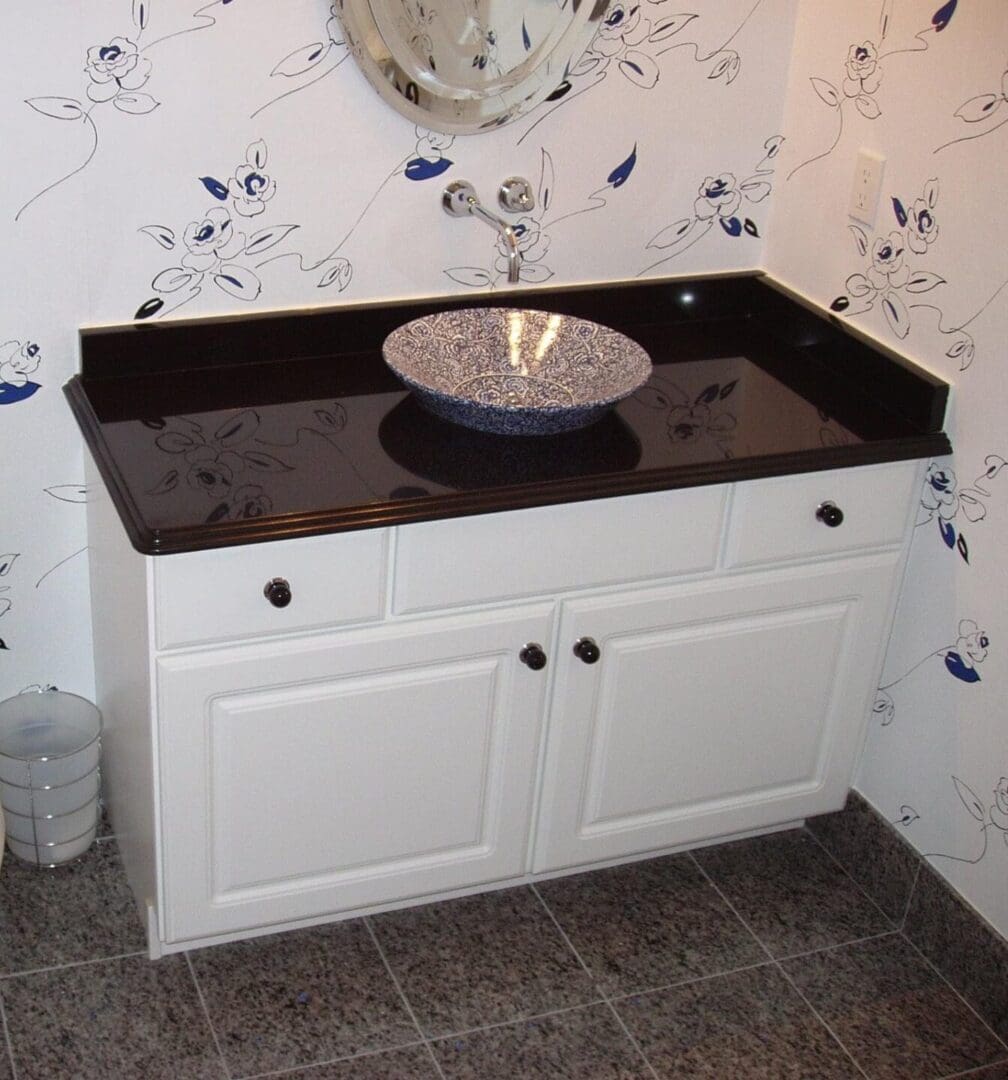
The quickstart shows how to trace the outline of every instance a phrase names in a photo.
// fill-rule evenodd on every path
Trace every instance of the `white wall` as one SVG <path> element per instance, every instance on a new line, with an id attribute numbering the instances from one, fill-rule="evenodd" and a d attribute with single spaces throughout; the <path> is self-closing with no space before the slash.
<path id="1" fill-rule="evenodd" d="M 829 5 L 802 0 L 799 4 L 779 177 L 766 256 L 768 269 L 825 307 L 844 296 L 849 303 L 838 315 L 954 384 L 953 459 L 935 463 L 924 489 L 906 582 L 857 787 L 1004 934 L 1008 934 L 1008 701 L 1004 679 L 1008 616 L 1008 577 L 1003 539 L 1008 523 L 1008 442 L 1005 421 L 1008 404 L 1008 249 L 1003 208 L 1008 194 L 1008 8 L 1002 0 L 956 3 L 862 0 Z M 857 235 L 846 213 L 858 148 L 878 150 L 887 159 L 877 221 Z M 898 218 L 895 197 L 908 216 L 905 224 Z"/>

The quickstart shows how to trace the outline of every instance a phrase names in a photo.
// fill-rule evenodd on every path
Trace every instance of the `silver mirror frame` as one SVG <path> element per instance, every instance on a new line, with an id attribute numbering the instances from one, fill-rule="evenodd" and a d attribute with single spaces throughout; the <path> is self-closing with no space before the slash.
<path id="1" fill-rule="evenodd" d="M 613 0 L 555 0 L 558 16 L 571 20 L 544 54 L 545 45 L 536 51 L 521 66 L 488 83 L 485 90 L 454 86 L 441 79 L 429 66 L 421 68 L 405 40 L 385 40 L 374 9 L 387 10 L 388 4 L 401 4 L 403 0 L 336 0 L 334 9 L 344 30 L 345 41 L 365 76 L 386 102 L 419 127 L 452 134 L 472 134 L 497 128 L 513 120 L 548 98 L 562 83 L 592 41 Z"/>

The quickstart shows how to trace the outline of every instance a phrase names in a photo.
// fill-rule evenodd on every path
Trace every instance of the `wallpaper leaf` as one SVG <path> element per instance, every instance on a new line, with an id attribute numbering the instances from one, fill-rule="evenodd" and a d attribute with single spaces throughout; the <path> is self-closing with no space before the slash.
<path id="1" fill-rule="evenodd" d="M 942 278 L 936 274 L 925 271 L 913 271 L 905 287 L 908 292 L 913 293 L 924 293 L 929 291 L 942 284 L 946 283 L 944 278 Z"/>
<path id="2" fill-rule="evenodd" d="M 259 230 L 250 236 L 244 248 L 244 254 L 257 255 L 281 243 L 290 233 L 299 228 L 297 224 L 289 224 Z"/>
<path id="3" fill-rule="evenodd" d="M 693 20 L 697 18 L 697 14 L 691 13 L 681 13 L 658 19 L 654 24 L 647 39 L 652 42 L 663 41 L 680 32 Z"/>
<path id="4" fill-rule="evenodd" d="M 840 95 L 836 88 L 830 83 L 823 79 L 816 77 L 812 77 L 810 81 L 816 93 L 822 101 L 832 108 L 840 108 Z"/>
<path id="5" fill-rule="evenodd" d="M 975 792 L 963 781 L 953 776 L 953 783 L 957 794 L 969 813 L 979 822 L 984 822 L 986 817 L 986 808 L 983 802 Z"/>
<path id="6" fill-rule="evenodd" d="M 208 176 L 198 178 L 208 192 L 217 199 L 221 201 L 226 201 L 228 197 L 228 187 L 215 178 Z"/>
<path id="7" fill-rule="evenodd" d="M 175 246 L 176 240 L 173 230 L 165 226 L 154 225 L 141 227 L 138 231 L 150 236 L 163 248 L 167 250 L 173 250 Z"/>
<path id="8" fill-rule="evenodd" d="M 292 77 L 303 74 L 317 66 L 326 56 L 331 46 L 331 42 L 315 42 L 296 49 L 278 62 L 271 72 L 272 76 L 280 75 L 288 77 Z"/>
<path id="9" fill-rule="evenodd" d="M 637 147 L 636 144 L 628 157 L 615 168 L 610 173 L 607 177 L 607 183 L 617 188 L 626 182 L 635 167 L 637 160 Z"/>
<path id="10" fill-rule="evenodd" d="M 958 0 L 948 0 L 948 2 L 938 9 L 934 14 L 931 21 L 937 32 L 944 30 L 948 25 L 952 18 L 957 8 Z"/>
<path id="11" fill-rule="evenodd" d="M 62 120 L 80 120 L 84 114 L 80 102 L 74 99 L 62 97 L 37 97 L 28 99 L 24 102 L 36 111 L 46 116 Z"/>
<path id="12" fill-rule="evenodd" d="M 158 292 L 172 293 L 192 282 L 196 277 L 195 273 L 182 267 L 171 267 L 158 273 L 151 284 Z"/>
<path id="13" fill-rule="evenodd" d="M 147 114 L 159 107 L 159 103 L 151 95 L 144 93 L 122 92 L 113 99 L 113 104 L 115 108 L 124 113 L 138 115 Z"/>
<path id="14" fill-rule="evenodd" d="M 988 119 L 1001 105 L 1004 99 L 1002 95 L 989 93 L 976 96 L 966 101 L 953 115 L 968 123 L 978 123 Z"/>

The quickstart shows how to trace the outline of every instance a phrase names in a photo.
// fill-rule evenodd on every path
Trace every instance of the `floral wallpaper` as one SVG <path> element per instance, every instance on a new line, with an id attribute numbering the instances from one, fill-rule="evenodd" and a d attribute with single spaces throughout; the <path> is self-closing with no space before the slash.
<path id="1" fill-rule="evenodd" d="M 955 457 L 930 463 L 923 484 L 907 576 L 856 786 L 966 899 L 1008 937 L 1008 696 L 1005 689 L 1008 630 L 1008 559 L 1000 541 L 1008 524 L 1005 345 L 1008 340 L 1008 249 L 984 209 L 1008 198 L 1008 11 L 1002 0 L 857 0 L 840 6 L 801 1 L 798 7 L 781 152 L 765 251 L 767 269 L 832 312 L 954 384 L 950 429 Z M 863 147 L 885 157 L 881 198 L 873 228 L 846 216 L 857 153 Z"/>
<path id="2" fill-rule="evenodd" d="M 956 384 L 955 460 L 934 463 L 924 488 L 905 592 L 858 786 L 1003 932 L 1008 931 L 1005 695 L 1001 680 L 1008 631 L 998 527 L 1006 521 L 1003 344 L 1008 338 L 1008 267 L 995 209 L 1006 200 L 1008 18 L 1002 0 L 860 0 L 826 6 L 806 0 L 613 1 L 595 41 L 546 102 L 516 122 L 480 136 L 454 138 L 412 126 L 382 103 L 351 60 L 331 0 L 96 0 L 70 6 L 6 0 L 0 51 L 0 134 L 7 164 L 0 194 L 0 250 L 6 272 L 0 310 L 0 699 L 41 684 L 93 695 L 82 447 L 60 390 L 78 364 L 76 334 L 80 325 L 506 289 L 506 264 L 494 233 L 474 220 L 449 219 L 439 208 L 444 182 L 467 178 L 488 201 L 504 176 L 525 175 L 537 192 L 536 208 L 517 220 L 523 284 L 553 284 L 766 267 L 834 313 L 921 361 Z M 864 144 L 887 155 L 883 204 L 874 228 L 852 227 L 846 212 L 856 150 Z M 694 400 L 668 388 L 669 420 L 731 446 L 731 400 Z M 174 446 L 179 461 L 204 457 L 223 436 L 206 430 Z M 242 503 L 257 506 L 263 495 L 250 480 Z M 249 467 L 248 454 L 237 450 L 230 468 Z"/>

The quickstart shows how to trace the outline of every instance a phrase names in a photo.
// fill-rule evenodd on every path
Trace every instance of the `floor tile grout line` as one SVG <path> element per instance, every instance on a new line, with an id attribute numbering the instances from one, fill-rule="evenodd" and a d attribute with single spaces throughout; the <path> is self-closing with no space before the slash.
<path id="1" fill-rule="evenodd" d="M 939 1080 L 968 1080 L 969 1077 L 975 1077 L 980 1075 L 989 1069 L 1001 1065 L 1008 1065 L 1008 1058 L 1001 1058 L 999 1060 L 971 1068 L 965 1071 L 942 1076 Z"/>
<path id="2" fill-rule="evenodd" d="M 444 1073 L 427 1036 L 423 1029 L 399 979 L 393 970 L 373 928 L 370 918 L 364 917 L 363 922 L 380 957 L 384 966 L 400 997 L 432 1062 L 440 1080 L 446 1080 Z"/>
<path id="3" fill-rule="evenodd" d="M 702 874 L 768 956 L 774 966 L 830 1036 L 846 1055 L 854 1067 L 867 1080 L 871 1079 L 837 1034 L 799 988 L 784 969 L 780 961 L 775 958 L 769 949 L 724 893 L 691 852 L 691 858 Z"/>
<path id="4" fill-rule="evenodd" d="M 846 1054 L 857 1071 L 867 1080 L 871 1080 L 868 1074 L 830 1025 L 791 977 L 779 961 L 774 964 L 782 976 L 806 1005 L 824 1028 Z"/>
<path id="5" fill-rule="evenodd" d="M 755 963 L 703 975 L 695 976 L 653 987 L 636 989 L 606 996 L 605 1000 L 610 1003 L 618 1003 L 636 997 L 642 997 L 690 986 L 771 966 L 777 963 L 772 957 Z"/>
<path id="6" fill-rule="evenodd" d="M 10 1063 L 12 1080 L 17 1080 L 18 1072 L 15 1060 L 5 1007 L 2 996 L 0 994 L 0 1023 L 2 1023 L 3 1032 L 8 1058 Z"/>
<path id="7" fill-rule="evenodd" d="M 980 1021 L 1005 1049 L 1008 1050 L 1008 1042 L 1001 1038 L 966 998 L 952 983 L 937 966 L 912 940 L 906 932 L 906 925 L 912 903 L 924 865 L 924 858 L 915 852 L 916 864 L 914 876 L 901 918 L 895 924 L 895 932 L 902 936 L 926 962 L 941 979 Z M 867 897 L 888 921 L 892 922 L 888 916 L 839 860 L 807 825 L 803 828 L 822 849 Z M 855 941 L 842 944 L 855 944 Z"/>
<path id="8" fill-rule="evenodd" d="M 0 983 L 10 980 L 27 976 L 52 972 L 132 958 L 140 956 L 147 956 L 147 950 L 138 950 L 120 954 L 86 959 L 13 972 L 0 973 Z"/>
<path id="9" fill-rule="evenodd" d="M 204 996 L 203 990 L 193 965 L 188 951 L 184 951 L 183 955 L 208 1027 L 222 1067 L 225 1080 L 231 1080 L 232 1074 L 226 1058 L 223 1051 Z"/>
<path id="10" fill-rule="evenodd" d="M 585 972 L 589 977 L 602 996 L 605 1004 L 616 1019 L 618 1024 L 655 1080 L 660 1080 L 653 1066 L 643 1051 L 635 1037 L 631 1034 L 622 1017 L 618 1012 L 609 997 L 608 993 L 595 979 L 587 964 L 552 910 L 534 883 L 530 883 L 530 888 L 553 923 L 561 936 Z"/>
<path id="11" fill-rule="evenodd" d="M 898 930 L 900 926 L 899 921 L 890 917 L 881 907 L 862 884 L 853 876 L 849 870 L 807 825 L 802 829 L 840 870 L 843 874 L 872 905 L 893 929 Z"/>
<path id="12" fill-rule="evenodd" d="M 581 1003 L 539 1013 L 515 1017 L 475 1027 L 437 1034 L 430 1041 L 438 1042 L 462 1038 L 514 1025 L 520 1023 L 528 1023 L 607 1004 L 606 998 L 600 996 L 587 1002 Z"/>
<path id="13" fill-rule="evenodd" d="M 581 955 L 534 883 L 530 883 L 529 887 L 550 919 L 568 947 L 586 974 L 595 982 L 591 970 Z M 605 997 L 605 992 L 599 987 L 599 992 Z"/>
<path id="14" fill-rule="evenodd" d="M 605 1003 L 628 1039 L 655 1080 L 660 1080 L 656 1070 L 644 1052 L 638 1041 L 630 1031 L 623 1018 L 616 1008 L 612 1001 L 607 996 Z"/>
<path id="15" fill-rule="evenodd" d="M 392 1047 L 381 1047 L 302 1065 L 296 1065 L 268 1071 L 243 1075 L 235 1080 L 273 1080 L 273 1078 L 295 1078 L 300 1074 L 308 1073 L 321 1068 L 327 1068 L 332 1065 L 342 1064 L 404 1050 L 424 1047 L 423 1039 L 408 1043 Z"/>
<path id="16" fill-rule="evenodd" d="M 829 952 L 864 943 L 878 940 L 899 935 L 901 930 L 895 929 L 889 930 L 855 939 L 847 940 L 796 953 L 790 953 L 774 958 L 776 963 L 806 958 L 816 954 Z"/>
<path id="17" fill-rule="evenodd" d="M 913 881 L 905 904 L 903 913 L 898 927 L 901 932 L 905 930 L 913 900 L 919 883 L 923 864 L 923 859 L 918 855 Z"/>
<path id="18" fill-rule="evenodd" d="M 742 916 L 696 857 L 693 851 L 687 851 L 687 855 L 707 883 L 716 893 L 727 906 L 734 916 L 750 935 L 771 962 L 775 962 L 776 958 L 762 939 Z"/>
<path id="19" fill-rule="evenodd" d="M 901 936 L 921 958 L 981 1023 L 995 1039 L 1004 1050 L 1008 1052 L 1008 1042 L 999 1035 L 970 1002 L 911 938 L 906 933 L 901 931 Z"/>

